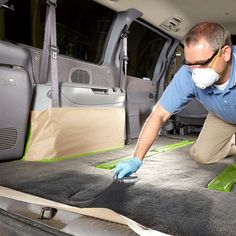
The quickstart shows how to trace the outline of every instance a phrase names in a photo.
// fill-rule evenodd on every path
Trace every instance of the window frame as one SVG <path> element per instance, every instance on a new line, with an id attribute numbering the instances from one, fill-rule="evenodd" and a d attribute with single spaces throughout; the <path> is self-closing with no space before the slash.
<path id="1" fill-rule="evenodd" d="M 159 56 L 156 62 L 156 64 L 153 73 L 153 77 L 149 79 L 151 80 L 149 81 L 156 82 L 159 80 L 157 78 L 159 74 L 163 74 L 159 72 L 162 71 L 163 65 L 163 56 L 165 55 L 169 57 L 169 53 L 174 40 L 173 38 L 160 30 L 144 20 L 144 19 L 139 18 L 133 21 L 150 30 L 154 33 L 160 36 L 166 40 L 165 44 L 163 46 Z M 144 78 L 136 77 L 135 78 L 143 79 Z M 164 64 L 166 64 L 165 62 Z M 166 67 L 165 65 L 164 67 Z M 165 73 L 164 71 L 163 73 Z M 129 45 L 128 46 L 129 48 Z"/>

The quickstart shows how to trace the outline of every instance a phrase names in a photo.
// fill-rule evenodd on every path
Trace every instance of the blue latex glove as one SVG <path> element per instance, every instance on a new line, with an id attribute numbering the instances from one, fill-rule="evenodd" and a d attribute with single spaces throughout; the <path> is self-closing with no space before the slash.
<path id="1" fill-rule="evenodd" d="M 115 175 L 117 179 L 121 179 L 127 176 L 131 176 L 130 175 L 138 170 L 142 163 L 142 162 L 139 158 L 135 157 L 131 159 L 131 160 L 119 162 L 116 167 L 114 171 L 114 175 Z"/>

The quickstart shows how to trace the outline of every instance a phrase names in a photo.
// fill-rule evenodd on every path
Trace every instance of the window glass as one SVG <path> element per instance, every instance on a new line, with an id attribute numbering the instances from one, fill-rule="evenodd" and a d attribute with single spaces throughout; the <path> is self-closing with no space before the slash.
<path id="1" fill-rule="evenodd" d="M 58 0 L 56 9 L 57 19 L 57 39 L 60 52 L 62 54 L 83 60 L 95 63 L 99 63 L 102 58 L 102 54 L 106 38 L 111 25 L 116 13 L 109 9 L 102 6 L 91 0 Z M 46 0 L 12 0 L 11 2 L 15 9 L 14 11 L 4 8 L 0 8 L 0 39 L 7 40 L 28 45 L 33 47 L 42 48 L 43 42 L 45 22 Z"/>
<path id="2" fill-rule="evenodd" d="M 128 55 L 129 59 L 128 63 L 128 75 L 146 79 L 152 80 L 156 64 L 166 40 L 166 39 L 157 33 L 137 22 L 133 22 L 129 28 L 128 41 Z"/>

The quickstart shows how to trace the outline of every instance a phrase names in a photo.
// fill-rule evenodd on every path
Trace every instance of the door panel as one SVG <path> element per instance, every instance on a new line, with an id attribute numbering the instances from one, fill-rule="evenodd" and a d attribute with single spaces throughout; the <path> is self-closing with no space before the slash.
<path id="1" fill-rule="evenodd" d="M 155 71 L 157 67 L 161 69 L 166 59 L 163 55 L 166 55 L 165 51 L 170 47 L 170 39 L 148 25 L 142 21 L 138 20 L 131 24 L 129 29 L 128 42 L 128 73 L 126 86 L 127 96 L 127 119 L 129 130 L 129 138 L 137 138 L 142 127 L 146 119 L 151 112 L 156 102 L 157 94 L 157 84 L 158 78 L 155 78 L 155 75 L 160 74 Z"/>
<path id="2" fill-rule="evenodd" d="M 130 138 L 137 138 L 140 132 L 140 130 L 143 125 L 143 124 L 151 112 L 153 107 L 155 104 L 155 98 L 156 90 L 151 81 L 147 81 L 139 79 L 140 78 L 130 77 L 128 75 L 127 80 L 127 103 L 128 121 L 130 125 Z"/>

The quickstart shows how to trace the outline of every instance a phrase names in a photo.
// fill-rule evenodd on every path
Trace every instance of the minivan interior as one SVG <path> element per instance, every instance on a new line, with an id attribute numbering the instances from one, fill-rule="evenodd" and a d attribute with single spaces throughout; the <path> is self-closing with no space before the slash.
<path id="1" fill-rule="evenodd" d="M 0 212 L 0 235 L 96 235 L 100 236 L 128 235 L 225 236 L 236 235 L 236 190 L 232 187 L 236 182 L 235 154 L 217 163 L 205 165 L 194 161 L 189 154 L 189 150 L 198 138 L 209 111 L 196 97 L 179 112 L 171 115 L 162 127 L 158 136 L 146 155 L 141 168 L 134 174 L 123 180 L 114 179 L 114 169 L 119 162 L 132 159 L 139 135 L 145 123 L 167 87 L 184 63 L 184 39 L 189 30 L 196 24 L 203 21 L 220 23 L 231 32 L 232 44 L 236 43 L 236 20 L 235 15 L 236 1 L 151 0 L 0 0 Z M 212 183 L 223 186 L 218 189 L 212 188 Z M 236 95 L 233 102 L 236 116 Z"/>

